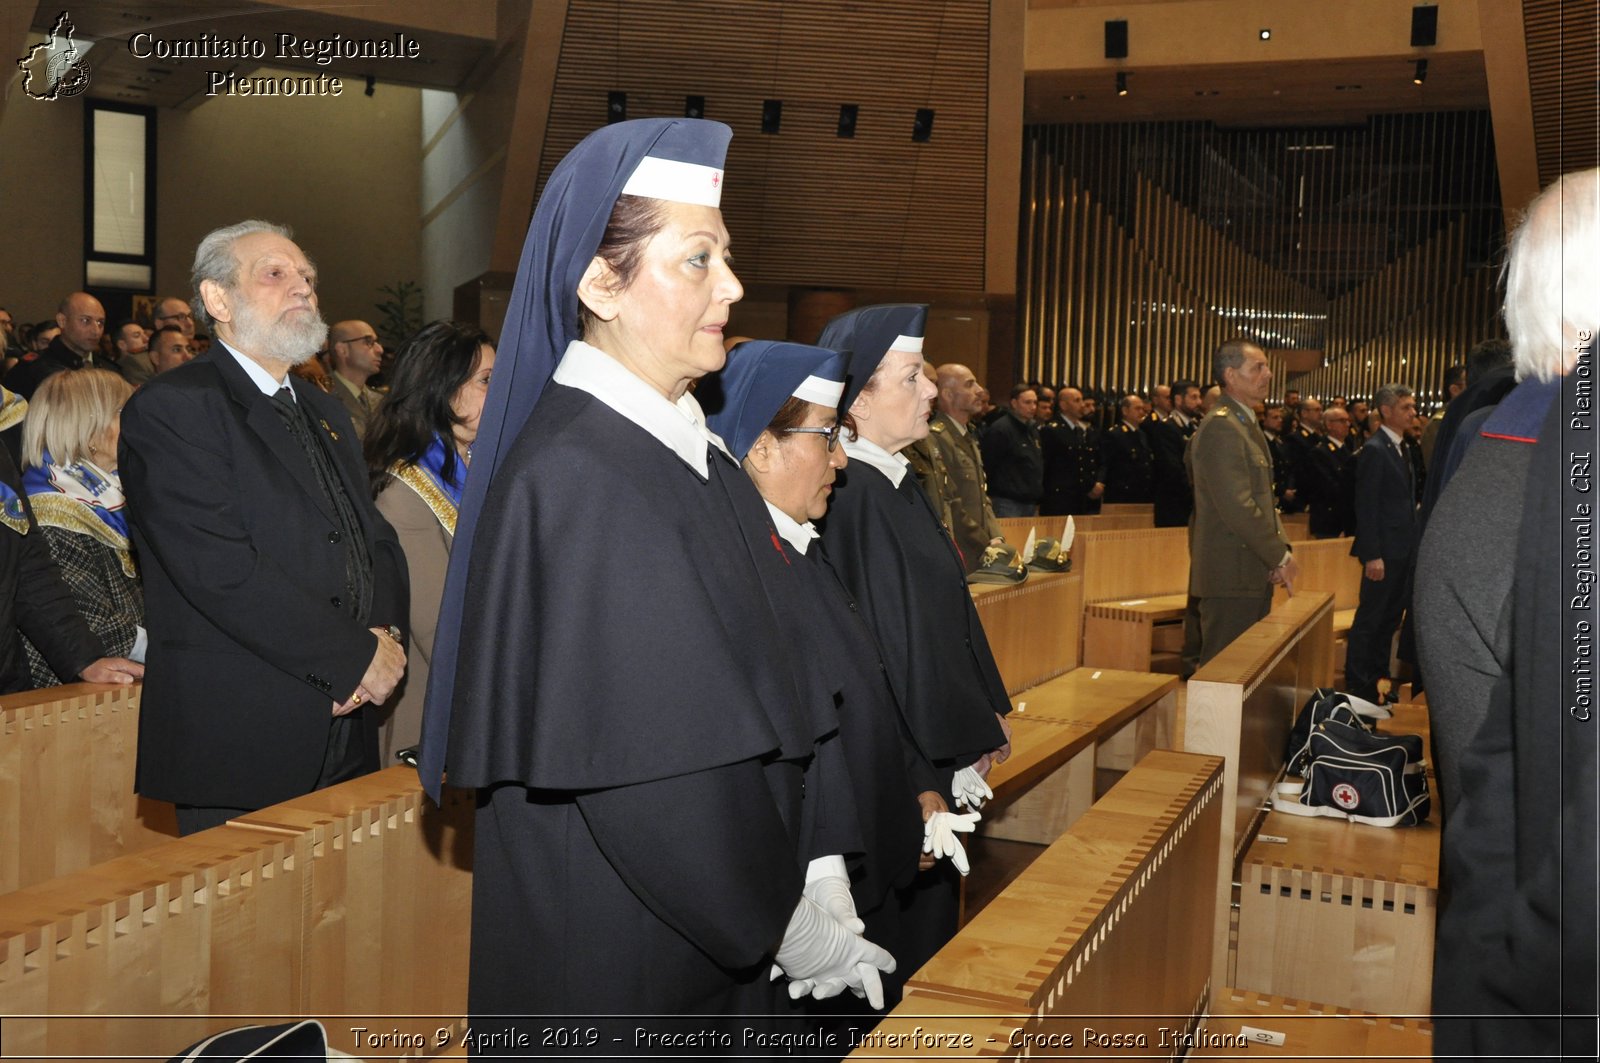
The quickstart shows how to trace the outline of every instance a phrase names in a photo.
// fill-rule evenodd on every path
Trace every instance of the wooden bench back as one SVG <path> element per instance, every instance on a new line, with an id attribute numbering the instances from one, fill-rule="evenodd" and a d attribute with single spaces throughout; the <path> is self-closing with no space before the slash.
<path id="1" fill-rule="evenodd" d="M 1219 759 L 1158 750 L 1149 754 L 908 981 L 906 998 L 879 1028 L 880 1035 L 908 1037 L 900 1046 L 866 1043 L 855 1054 L 862 1058 L 887 1054 L 1021 1057 L 1010 1045 L 1021 1039 L 1073 1035 L 1075 1049 L 1087 1024 L 1107 1034 L 1145 1035 L 1155 1048 L 1160 1025 L 1180 1029 L 1204 1012 L 1211 957 L 1209 898 L 1193 887 L 1214 877 L 1223 809 Z M 908 1039 L 918 1026 L 931 1035 L 973 1038 L 969 1052 L 931 1052 Z M 1078 1054 L 1037 1046 L 1026 1055 L 1040 1057 Z"/>
<path id="2" fill-rule="evenodd" d="M 1083 614 L 1082 579 L 1075 573 L 1030 572 L 1027 581 L 1017 586 L 976 585 L 971 588 L 978 614 L 1008 693 L 1013 695 L 1078 666 Z"/>
<path id="3" fill-rule="evenodd" d="M 1188 532 L 1186 528 L 1143 529 L 1080 533 L 1075 539 L 1072 550 L 1072 571 L 1083 576 L 1083 599 L 1086 604 L 1104 601 L 1187 593 L 1189 574 Z"/>
<path id="4" fill-rule="evenodd" d="M 1363 566 L 1351 553 L 1353 538 L 1336 538 L 1293 542 L 1294 557 L 1300 569 L 1296 591 L 1328 592 L 1334 596 L 1334 610 L 1354 609 L 1358 605 Z M 1278 602 L 1288 598 L 1280 587 L 1275 596 Z"/>
<path id="5" fill-rule="evenodd" d="M 1031 530 L 1039 537 L 1062 539 L 1067 518 L 1063 516 L 1037 516 L 1033 517 L 1010 517 L 998 519 L 1006 541 L 1022 548 Z M 1073 516 L 1073 526 L 1077 534 L 1095 531 L 1148 529 L 1154 526 L 1150 517 L 1136 514 L 1099 514 Z"/>
<path id="6" fill-rule="evenodd" d="M 1225 758 L 1222 851 L 1216 893 L 1216 985 L 1225 985 L 1229 922 L 1235 867 L 1265 810 L 1266 802 L 1283 771 L 1285 745 L 1296 714 L 1314 688 L 1331 685 L 1333 598 L 1326 592 L 1303 592 L 1280 604 L 1192 676 L 1187 685 L 1184 749 Z"/>
<path id="7" fill-rule="evenodd" d="M 74 684 L 0 697 L 0 894 L 37 883 L 172 839 L 177 833 L 171 805 L 139 800 L 133 792 L 140 685 L 113 686 Z"/>
<path id="8" fill-rule="evenodd" d="M 350 1026 L 426 1034 L 464 1023 L 470 914 L 471 795 L 450 793 L 443 811 L 425 803 L 414 769 L 397 767 L 244 817 L 232 823 L 0 897 L 0 1015 L 34 1017 L 5 1019 L 6 1050 L 15 1054 L 81 1058 L 141 1055 L 164 1058 L 218 1030 L 267 1020 L 236 1016 L 351 1016 L 323 1020 L 345 1045 Z"/>

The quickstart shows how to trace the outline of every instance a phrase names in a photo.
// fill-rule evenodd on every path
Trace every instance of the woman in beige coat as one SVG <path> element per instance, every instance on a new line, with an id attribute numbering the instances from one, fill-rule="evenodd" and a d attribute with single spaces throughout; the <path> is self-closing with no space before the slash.
<path id="1" fill-rule="evenodd" d="M 396 359 L 391 389 L 373 416 L 363 444 L 377 507 L 397 531 L 410 569 L 411 605 L 407 678 L 386 707 L 390 710 L 380 730 L 380 754 L 384 765 L 406 755 L 418 743 L 436 626 L 459 505 L 496 353 L 487 335 L 474 326 L 440 320 L 424 327 L 402 347 Z"/>

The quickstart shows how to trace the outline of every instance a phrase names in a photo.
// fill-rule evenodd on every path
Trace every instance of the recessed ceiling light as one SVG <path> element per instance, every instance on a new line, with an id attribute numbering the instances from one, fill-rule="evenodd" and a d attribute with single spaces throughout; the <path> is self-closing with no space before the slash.
<path id="1" fill-rule="evenodd" d="M 1265 41 L 1271 39 L 1272 33 L 1271 28 L 1262 28 L 1259 32 L 1259 39 Z"/>

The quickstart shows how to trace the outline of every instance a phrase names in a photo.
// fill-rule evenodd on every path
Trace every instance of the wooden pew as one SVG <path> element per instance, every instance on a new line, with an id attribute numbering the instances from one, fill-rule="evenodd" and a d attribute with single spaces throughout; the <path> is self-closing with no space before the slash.
<path id="1" fill-rule="evenodd" d="M 1154 512 L 1154 507 L 1152 503 L 1104 503 L 1101 507 L 1101 514 L 1108 516 L 1133 517 L 1149 521 L 1143 526 L 1148 527 L 1153 526 Z"/>
<path id="2" fill-rule="evenodd" d="M 1014 694 L 1078 666 L 1082 602 L 1082 578 L 1074 573 L 1050 573 L 1030 571 L 1027 581 L 1018 585 L 975 584 L 969 588 L 1008 693 Z"/>
<path id="3" fill-rule="evenodd" d="M 1213 984 L 1220 987 L 1235 984 L 1229 976 L 1229 940 L 1234 872 L 1265 811 L 1268 800 L 1283 771 L 1284 748 L 1297 711 L 1314 688 L 1331 684 L 1332 596 L 1326 593 L 1301 593 L 1283 603 L 1195 673 L 1188 683 L 1183 747 L 1190 752 L 1225 757 L 1224 802 L 1228 810 L 1221 827 L 1222 852 L 1213 897 L 1215 938 Z"/>
<path id="4" fill-rule="evenodd" d="M 1334 636 L 1335 672 L 1343 672 L 1341 645 L 1346 639 L 1358 605 L 1363 566 L 1350 552 L 1354 539 L 1346 537 L 1292 542 L 1293 550 L 1301 572 L 1295 588 L 1297 594 L 1303 591 L 1329 592 L 1334 596 L 1333 632 Z M 1275 602 L 1285 601 L 1288 593 L 1281 587 L 1275 590 Z"/>
<path id="5" fill-rule="evenodd" d="M 1124 773 L 1153 749 L 1173 746 L 1177 679 L 1172 676 L 1079 668 L 1012 698 L 1012 757 L 992 770 L 988 781 L 996 797 L 985 806 L 980 831 L 988 837 L 1048 845 L 1068 829 L 1096 801 L 1098 771 Z"/>
<path id="6" fill-rule="evenodd" d="M 1279 518 L 1289 542 L 1294 542 L 1312 539 L 1309 529 L 1309 513 L 1303 512 L 1294 514 L 1280 514 Z"/>
<path id="7" fill-rule="evenodd" d="M 72 684 L 0 697 L 0 893 L 22 888 L 175 838 L 175 815 L 170 804 L 139 799 L 133 793 L 140 683 L 127 686 Z"/>
<path id="8" fill-rule="evenodd" d="M 1061 540 L 1067 517 L 1058 515 L 1012 518 L 997 518 L 1006 541 L 1020 548 L 1025 544 L 1030 530 L 1040 537 Z M 1148 529 L 1154 526 L 1151 517 L 1136 514 L 1086 514 L 1072 517 L 1076 534 L 1104 531 Z"/>
<path id="9" fill-rule="evenodd" d="M 1441 838 L 1436 791 L 1429 821 L 1416 827 L 1386 829 L 1326 818 L 1306 818 L 1271 811 L 1241 859 L 1236 987 L 1372 1012 L 1417 1016 L 1430 1013 Z M 1380 722 L 1380 731 L 1393 734 L 1420 734 L 1428 748 L 1428 716 L 1423 706 L 1399 705 L 1392 719 Z"/>
<path id="10" fill-rule="evenodd" d="M 1182 645 L 1182 620 L 1187 599 L 1189 560 L 1187 528 L 1163 528 L 1079 534 L 1073 545 L 1073 571 L 1083 574 L 1085 600 L 1083 662 L 1087 666 L 1149 671 L 1153 651 L 1178 652 Z"/>
<path id="11" fill-rule="evenodd" d="M 163 1059 L 217 1030 L 269 1020 L 238 1016 L 324 1016 L 335 1047 L 359 1056 L 430 1055 L 440 1027 L 458 1037 L 464 1021 L 470 902 L 471 794 L 450 794 L 442 811 L 425 802 L 413 769 L 397 767 L 71 874 L 0 897 L 0 1005 L 7 1056 L 50 1054 L 62 1059 L 145 1054 Z M 423 1036 L 427 1051 L 402 1042 L 364 1053 L 351 1030 Z"/>
<path id="12" fill-rule="evenodd" d="M 1160 1040 L 1192 1030 L 1206 1008 L 1211 949 L 1209 899 L 1193 885 L 1214 878 L 1223 805 L 1218 759 L 1158 750 L 1144 759 L 908 981 L 905 998 L 869 1038 L 858 1042 L 852 1057 L 1015 1058 L 1118 1053 L 1118 1047 L 1084 1045 L 1085 1029 L 1101 1037 L 1122 1036 L 1124 1052 L 1143 1038 L 1146 1052 L 1168 1055 Z"/>
<path id="13" fill-rule="evenodd" d="M 1385 1008 L 1386 1015 L 1355 1012 L 1345 1008 L 1229 988 L 1213 991 L 1210 1012 L 1203 1024 L 1204 1033 L 1189 1058 L 1239 1058 L 1243 1056 L 1308 1060 L 1360 1060 L 1372 1063 L 1398 1063 L 1402 1060 L 1425 1060 L 1433 1058 L 1433 1023 L 1415 1018 L 1391 1017 L 1399 1009 Z M 1267 1042 L 1258 1035 L 1250 1037 L 1247 1053 L 1227 1042 L 1248 1030 L 1281 1036 L 1281 1044 Z"/>

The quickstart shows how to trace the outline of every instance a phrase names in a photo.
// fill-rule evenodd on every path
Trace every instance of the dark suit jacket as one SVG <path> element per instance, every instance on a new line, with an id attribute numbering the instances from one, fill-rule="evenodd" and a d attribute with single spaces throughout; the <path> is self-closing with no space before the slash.
<path id="1" fill-rule="evenodd" d="M 1388 563 L 1408 560 L 1413 555 L 1417 534 L 1417 511 L 1414 492 L 1408 478 L 1409 460 L 1391 441 L 1387 433 L 1380 428 L 1362 447 L 1357 457 L 1355 498 L 1356 534 L 1351 553 L 1363 562 L 1380 559 Z"/>
<path id="2" fill-rule="evenodd" d="M 365 466 L 348 416 L 334 399 L 291 376 L 294 392 L 328 436 L 345 489 L 362 526 L 373 561 L 374 597 L 367 625 L 353 620 L 344 606 L 345 556 L 337 523 L 309 463 L 268 399 L 220 343 L 203 356 L 153 379 L 123 409 L 120 460 L 134 543 L 142 566 L 150 643 L 141 712 L 136 791 L 182 804 L 255 808 L 307 793 L 319 775 L 334 703 L 352 695 L 377 647 L 369 626 L 407 625 L 408 574 L 395 532 L 371 502 Z M 376 764 L 376 729 L 362 719 L 363 740 Z"/>

